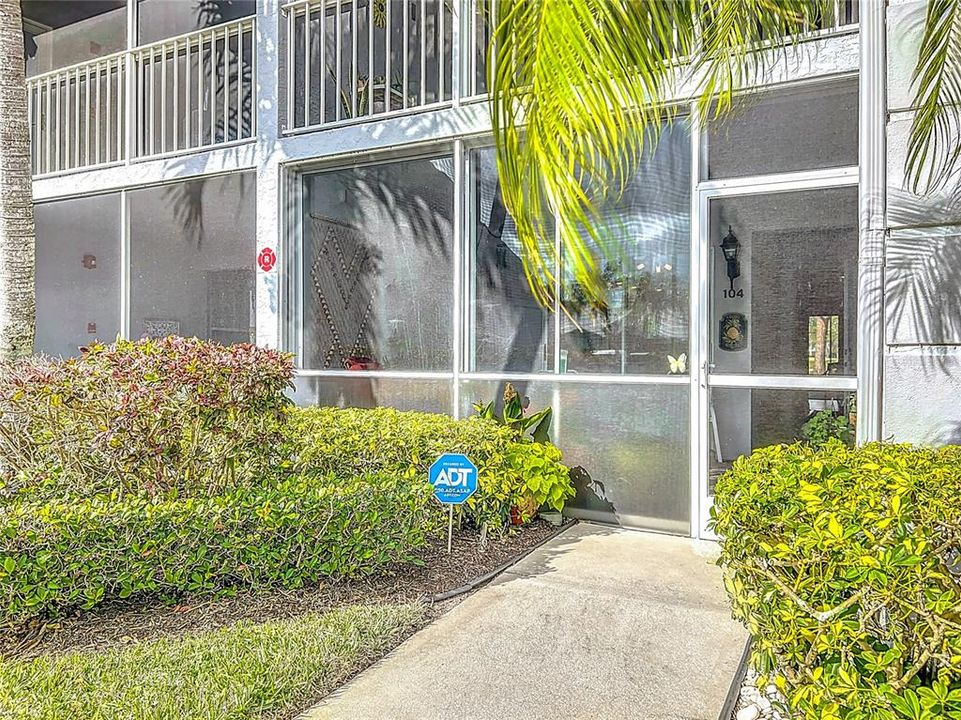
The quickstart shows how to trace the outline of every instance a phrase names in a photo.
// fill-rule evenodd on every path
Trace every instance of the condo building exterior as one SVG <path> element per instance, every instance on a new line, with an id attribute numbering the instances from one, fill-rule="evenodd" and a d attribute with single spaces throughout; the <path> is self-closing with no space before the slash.
<path id="1" fill-rule="evenodd" d="M 483 70 L 493 19 L 478 0 L 23 0 L 36 221 L 37 351 L 70 356 L 92 340 L 177 334 L 282 348 L 296 355 L 298 403 L 425 410 L 464 417 L 512 384 L 534 408 L 554 407 L 553 438 L 574 470 L 578 493 L 567 512 L 577 517 L 706 538 L 713 482 L 736 458 L 758 446 L 797 439 L 811 416 L 824 411 L 849 419 L 860 441 L 961 442 L 961 214 L 950 192 L 918 197 L 903 187 L 904 147 L 912 116 L 910 78 L 925 12 L 925 0 L 840 0 L 836 25 L 812 30 L 800 46 L 773 63 L 730 118 L 699 124 L 680 86 L 677 113 L 623 195 L 602 211 L 617 248 L 604 267 L 611 302 L 603 311 L 592 307 L 560 267 L 556 308 L 541 308 L 526 286 L 515 228 L 500 195 Z"/>

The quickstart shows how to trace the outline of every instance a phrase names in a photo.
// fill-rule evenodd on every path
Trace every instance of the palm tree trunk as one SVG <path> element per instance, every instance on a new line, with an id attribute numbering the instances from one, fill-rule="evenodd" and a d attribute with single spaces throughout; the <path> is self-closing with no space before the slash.
<path id="1" fill-rule="evenodd" d="M 0 0 L 0 360 L 30 355 L 33 350 L 35 323 L 34 245 L 35 241 L 30 154 L 30 136 L 26 89 L 20 0 Z"/>

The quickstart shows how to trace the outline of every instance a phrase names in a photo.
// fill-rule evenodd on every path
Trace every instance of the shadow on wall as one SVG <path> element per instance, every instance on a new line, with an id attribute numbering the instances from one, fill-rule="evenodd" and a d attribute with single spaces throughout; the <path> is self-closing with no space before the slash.
<path id="1" fill-rule="evenodd" d="M 500 182 L 494 163 L 493 148 L 473 152 L 474 163 L 472 175 L 473 197 L 474 246 L 470 251 L 473 257 L 474 271 L 470 310 L 473 314 L 473 369 L 482 371 L 537 372 L 545 369 L 552 359 L 552 352 L 544 345 L 546 329 L 551 323 L 550 315 L 533 296 L 523 266 L 516 227 L 503 201 Z"/>
<path id="2" fill-rule="evenodd" d="M 210 76 L 211 66 L 215 71 L 217 85 L 213 98 L 223 97 L 227 93 L 236 93 L 238 86 L 242 92 L 239 108 L 235 104 L 229 109 L 227 119 L 218 112 L 210 142 L 223 142 L 229 138 L 251 137 L 253 121 L 254 82 L 251 60 L 255 49 L 238 47 L 238 39 L 231 37 L 229 44 L 214 45 L 205 51 L 202 59 L 205 69 L 204 77 Z M 166 198 L 173 208 L 175 215 L 183 230 L 183 239 L 200 247 L 204 236 L 204 207 L 202 199 L 205 179 L 201 178 L 194 181 L 171 184 L 166 191 Z M 196 0 L 197 29 L 201 29 L 240 19 L 249 13 L 243 4 L 227 0 Z M 241 191 L 246 196 L 248 179 L 242 174 Z M 186 168 L 191 160 L 185 157 L 175 168 Z M 230 57 L 225 61 L 224 55 L 229 53 Z M 180 174 L 176 169 L 172 175 Z"/>
<path id="3" fill-rule="evenodd" d="M 959 360 L 956 350 L 961 341 L 961 224 L 961 181 L 946 188 L 920 197 L 906 188 L 889 188 L 887 201 L 889 230 L 885 245 L 885 300 L 883 310 L 872 307 L 871 312 L 884 312 L 885 342 L 883 413 L 885 439 L 938 445 L 961 443 L 961 412 L 958 397 L 961 387 L 958 382 Z M 921 396 L 927 397 L 925 402 L 918 403 Z"/>
<path id="4" fill-rule="evenodd" d="M 931 439 L 932 444 L 938 445 L 961 444 L 961 421 L 956 421 L 947 424 L 937 431 Z"/>
<path id="5" fill-rule="evenodd" d="M 607 493 L 603 482 L 594 479 L 584 467 L 576 466 L 571 469 L 571 477 L 576 493 L 571 503 L 579 509 L 609 517 L 616 522 L 618 515 L 615 505 L 607 499 Z"/>
<path id="6" fill-rule="evenodd" d="M 885 249 L 886 340 L 891 345 L 951 345 L 961 343 L 961 225 L 931 226 L 930 203 L 905 192 L 897 192 L 895 201 L 890 204 L 889 225 L 905 228 L 891 230 Z M 961 202 L 954 216 L 961 217 Z"/>

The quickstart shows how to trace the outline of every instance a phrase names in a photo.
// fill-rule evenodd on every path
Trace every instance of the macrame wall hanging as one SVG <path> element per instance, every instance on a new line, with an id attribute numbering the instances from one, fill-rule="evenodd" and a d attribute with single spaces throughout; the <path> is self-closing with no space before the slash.
<path id="1" fill-rule="evenodd" d="M 305 299 L 305 324 L 313 330 L 307 335 L 311 343 L 307 355 L 322 368 L 342 367 L 346 359 L 353 356 L 372 356 L 374 351 L 372 338 L 368 334 L 368 327 L 373 309 L 374 295 L 372 280 L 376 272 L 374 254 L 362 232 L 350 225 L 327 217 L 311 214 L 311 222 L 304 256 L 314 259 L 309 269 L 309 291 Z"/>

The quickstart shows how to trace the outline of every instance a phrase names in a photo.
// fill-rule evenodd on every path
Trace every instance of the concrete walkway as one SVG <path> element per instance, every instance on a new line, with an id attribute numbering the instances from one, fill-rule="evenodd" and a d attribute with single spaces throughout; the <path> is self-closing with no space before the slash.
<path id="1" fill-rule="evenodd" d="M 471 595 L 303 716 L 312 720 L 340 719 L 442 720 L 561 719 L 717 720 L 746 640 L 746 631 L 731 619 L 718 569 L 690 540 L 579 523 L 562 533 L 483 589 Z"/>

